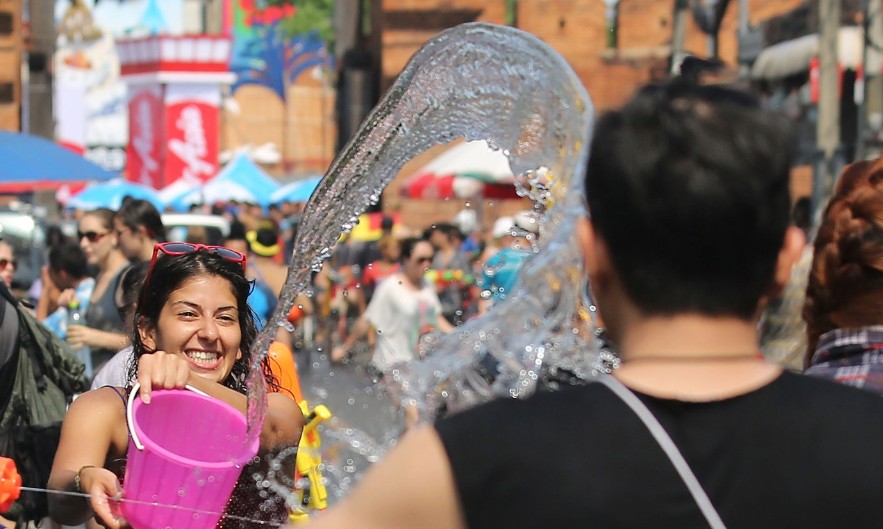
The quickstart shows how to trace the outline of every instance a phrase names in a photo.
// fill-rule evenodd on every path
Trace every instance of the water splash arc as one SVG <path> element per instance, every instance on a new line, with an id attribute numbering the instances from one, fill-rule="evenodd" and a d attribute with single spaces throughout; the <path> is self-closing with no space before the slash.
<path id="1" fill-rule="evenodd" d="M 348 145 L 340 152 L 306 206 L 289 266 L 289 274 L 276 311 L 254 344 L 254 361 L 249 378 L 249 427 L 263 423 L 265 392 L 258 364 L 268 350 L 277 326 L 283 321 L 297 296 L 309 288 L 311 273 L 326 257 L 344 229 L 358 217 L 410 159 L 434 145 L 448 143 L 458 138 L 483 139 L 506 155 L 514 174 L 521 176 L 544 166 L 551 176 L 542 182 L 543 192 L 536 209 L 542 221 L 539 251 L 526 262 L 517 287 L 495 310 L 438 341 L 440 350 L 450 353 L 434 355 L 402 375 L 402 390 L 423 400 L 445 383 L 449 392 L 451 378 L 474 359 L 476 348 L 488 350 L 510 369 L 514 377 L 499 377 L 495 393 L 529 393 L 532 369 L 571 345 L 566 336 L 587 323 L 585 274 L 579 273 L 581 258 L 572 241 L 575 220 L 586 214 L 582 197 L 584 164 L 594 112 L 587 92 L 569 65 L 554 49 L 528 33 L 513 28 L 483 23 L 468 23 L 440 33 L 418 51 Z M 513 318 L 516 310 L 521 321 L 526 313 L 536 316 L 516 327 L 522 338 L 500 335 L 501 323 Z M 587 371 L 591 361 L 579 355 L 558 358 L 576 372 Z M 550 294 L 539 299 L 528 293 L 539 286 Z M 459 358 L 440 367 L 441 358 Z M 528 190 L 524 193 L 534 199 L 539 197 Z"/>

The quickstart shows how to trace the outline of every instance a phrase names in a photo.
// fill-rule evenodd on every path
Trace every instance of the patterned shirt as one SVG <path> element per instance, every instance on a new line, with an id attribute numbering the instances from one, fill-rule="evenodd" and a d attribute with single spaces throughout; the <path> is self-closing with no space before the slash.
<path id="1" fill-rule="evenodd" d="M 830 379 L 840 383 L 857 387 L 883 394 L 883 326 L 870 326 L 860 328 L 832 330 L 822 335 L 806 374 Z"/>

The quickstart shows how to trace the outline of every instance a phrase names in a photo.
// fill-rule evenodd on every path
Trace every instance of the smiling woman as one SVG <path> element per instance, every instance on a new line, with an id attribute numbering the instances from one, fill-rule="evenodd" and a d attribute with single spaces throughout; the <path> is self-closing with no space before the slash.
<path id="1" fill-rule="evenodd" d="M 252 285 L 244 276 L 245 256 L 226 248 L 176 243 L 157 245 L 135 314 L 135 328 L 132 338 L 134 353 L 130 373 L 141 384 L 140 397 L 148 404 L 152 390 L 179 388 L 189 385 L 229 404 L 245 415 L 247 404 L 245 381 L 251 361 L 250 350 L 257 334 L 252 313 L 246 301 Z M 131 388 L 104 387 L 84 394 L 73 403 L 65 419 L 60 446 L 53 465 L 50 488 L 89 493 L 90 501 L 68 496 L 53 497 L 50 508 L 53 519 L 67 525 L 78 525 L 94 513 L 106 526 L 115 529 L 126 524 L 116 513 L 114 499 L 121 494 L 120 477 L 128 446 L 124 401 Z M 244 469 L 220 526 L 245 514 L 257 524 L 282 525 L 287 519 L 288 509 L 283 497 L 275 497 L 273 491 L 255 489 L 261 485 L 252 478 L 270 458 L 262 457 Z M 261 453 L 266 456 L 296 446 L 301 434 L 303 418 L 297 405 L 286 396 L 274 391 L 267 398 L 268 411 L 261 432 Z M 278 391 L 278 385 L 265 358 L 261 367 L 271 389 Z"/>

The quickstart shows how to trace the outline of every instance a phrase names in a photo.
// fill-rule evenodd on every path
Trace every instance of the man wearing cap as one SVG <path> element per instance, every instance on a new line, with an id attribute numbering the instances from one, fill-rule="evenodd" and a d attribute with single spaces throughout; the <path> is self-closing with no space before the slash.
<path id="1" fill-rule="evenodd" d="M 484 314 L 492 306 L 507 297 L 516 283 L 518 273 L 524 262 L 533 252 L 531 239 L 535 240 L 538 235 L 538 224 L 529 212 L 520 212 L 513 217 L 502 217 L 495 222 L 493 235 L 499 242 L 501 249 L 488 259 L 483 267 L 480 284 L 481 292 L 479 303 L 479 314 Z"/>
<path id="2" fill-rule="evenodd" d="M 248 273 L 255 277 L 255 289 L 249 301 L 259 318 L 260 328 L 269 319 L 276 307 L 287 273 L 287 268 L 277 263 L 276 259 L 281 250 L 278 240 L 278 233 L 273 224 L 261 225 L 257 230 L 248 231 L 245 236 L 250 253 L 248 268 Z"/>

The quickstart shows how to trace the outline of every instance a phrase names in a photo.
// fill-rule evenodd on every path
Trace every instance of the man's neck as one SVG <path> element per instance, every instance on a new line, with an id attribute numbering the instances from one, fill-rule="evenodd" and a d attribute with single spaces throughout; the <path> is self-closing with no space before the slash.
<path id="1" fill-rule="evenodd" d="M 728 356 L 753 353 L 757 351 L 758 345 L 757 330 L 754 322 L 733 317 L 712 317 L 695 314 L 683 314 L 669 317 L 658 316 L 637 318 L 624 331 L 619 344 L 623 359 L 660 355 L 667 356 Z"/>
<path id="2" fill-rule="evenodd" d="M 669 317 L 638 318 L 625 328 L 619 344 L 623 366 L 614 372 L 615 376 L 633 389 L 656 397 L 692 401 L 708 401 L 728 398 L 744 394 L 764 386 L 780 375 L 782 369 L 764 361 L 758 350 L 756 326 L 752 321 L 730 318 L 716 318 L 692 314 Z"/>

